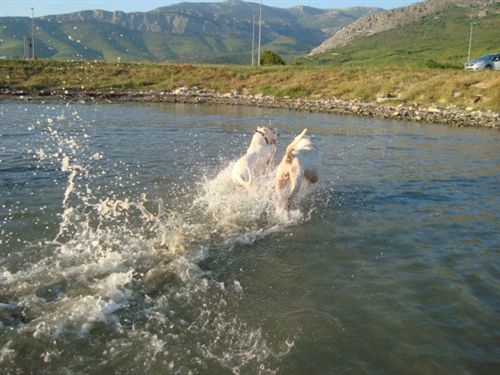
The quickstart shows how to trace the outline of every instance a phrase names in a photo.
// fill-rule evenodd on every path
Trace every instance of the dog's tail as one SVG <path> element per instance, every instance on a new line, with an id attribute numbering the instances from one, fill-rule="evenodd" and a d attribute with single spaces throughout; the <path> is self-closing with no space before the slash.
<path id="1" fill-rule="evenodd" d="M 307 128 L 305 128 L 299 135 L 295 137 L 295 138 L 287 147 L 285 153 L 285 159 L 287 163 L 291 163 L 292 157 L 292 153 L 296 147 L 297 145 L 307 132 Z"/>

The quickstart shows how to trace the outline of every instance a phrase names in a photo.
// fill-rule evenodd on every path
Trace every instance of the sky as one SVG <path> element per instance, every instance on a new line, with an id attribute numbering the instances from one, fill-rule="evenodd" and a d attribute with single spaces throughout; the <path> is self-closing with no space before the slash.
<path id="1" fill-rule="evenodd" d="M 112 11 L 119 10 L 126 12 L 141 11 L 148 11 L 159 7 L 179 3 L 183 0 L 74 0 L 0 0 L 0 16 L 31 16 L 32 12 L 30 8 L 34 8 L 35 17 L 56 14 L 68 13 L 82 10 L 99 9 Z M 394 8 L 408 5 L 420 0 L 302 0 L 263 0 L 263 5 L 276 7 L 287 8 L 297 5 L 305 5 L 318 8 L 344 8 L 354 6 L 367 6 L 378 7 L 386 9 Z M 219 2 L 223 0 L 188 0 L 188 2 Z M 261 0 L 253 0 L 250 2 L 259 3 Z"/>

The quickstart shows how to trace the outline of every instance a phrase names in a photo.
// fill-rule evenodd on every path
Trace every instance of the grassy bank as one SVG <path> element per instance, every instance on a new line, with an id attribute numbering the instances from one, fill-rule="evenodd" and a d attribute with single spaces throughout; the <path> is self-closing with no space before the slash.
<path id="1" fill-rule="evenodd" d="M 243 91 L 245 89 L 254 94 L 260 93 L 282 97 L 326 98 L 357 99 L 369 102 L 388 94 L 393 98 L 389 101 L 392 106 L 397 103 L 446 106 L 452 104 L 465 108 L 500 110 L 500 72 L 466 72 L 461 70 L 382 67 L 372 68 L 335 68 L 324 66 L 249 67 L 245 66 L 139 63 L 70 62 L 2 60 L 0 64 L 0 87 L 17 89 L 69 89 L 73 90 L 174 89 L 183 86 L 200 85 L 223 93 L 233 90 Z"/>

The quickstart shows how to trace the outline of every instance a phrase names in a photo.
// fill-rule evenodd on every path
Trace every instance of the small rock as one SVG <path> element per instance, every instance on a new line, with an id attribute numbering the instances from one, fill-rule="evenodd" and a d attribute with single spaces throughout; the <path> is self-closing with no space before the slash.
<path id="1" fill-rule="evenodd" d="M 173 93 L 176 95 L 187 95 L 189 93 L 189 89 L 185 86 L 181 87 L 180 87 L 176 89 L 175 89 Z"/>

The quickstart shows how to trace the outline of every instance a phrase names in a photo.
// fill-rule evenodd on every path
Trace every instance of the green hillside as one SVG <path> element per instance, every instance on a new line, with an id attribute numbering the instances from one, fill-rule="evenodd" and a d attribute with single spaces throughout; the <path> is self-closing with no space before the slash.
<path id="1" fill-rule="evenodd" d="M 467 56 L 469 43 L 470 23 L 475 21 L 472 44 L 472 58 L 490 52 L 500 52 L 500 4 L 496 4 L 485 14 L 478 14 L 471 16 L 471 9 L 453 6 L 443 11 L 406 26 L 357 39 L 346 46 L 337 48 L 327 53 L 317 55 L 311 58 L 300 58 L 297 63 L 313 63 L 348 66 L 382 66 L 387 65 L 452 67 L 462 68 Z"/>

